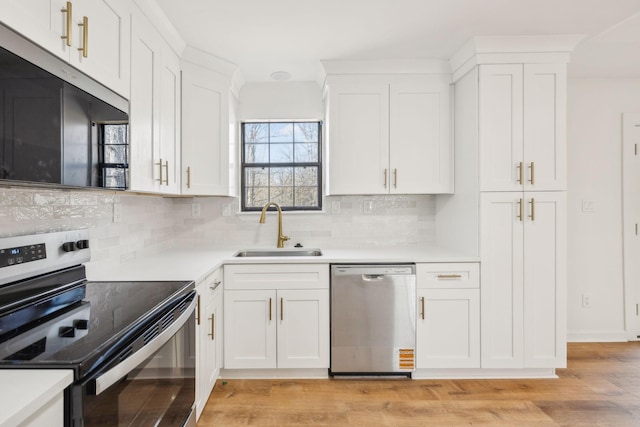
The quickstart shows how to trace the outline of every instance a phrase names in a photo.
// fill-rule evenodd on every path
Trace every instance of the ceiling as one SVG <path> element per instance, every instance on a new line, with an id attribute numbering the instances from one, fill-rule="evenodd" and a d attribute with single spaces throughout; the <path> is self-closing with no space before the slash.
<path id="1" fill-rule="evenodd" d="M 187 44 L 236 64 L 246 81 L 269 81 L 272 72 L 289 71 L 293 81 L 315 81 L 321 69 L 320 60 L 447 59 L 473 36 L 504 35 L 555 35 L 586 34 L 572 56 L 569 72 L 573 77 L 613 77 L 640 78 L 640 0 L 313 0 L 156 0 Z"/>

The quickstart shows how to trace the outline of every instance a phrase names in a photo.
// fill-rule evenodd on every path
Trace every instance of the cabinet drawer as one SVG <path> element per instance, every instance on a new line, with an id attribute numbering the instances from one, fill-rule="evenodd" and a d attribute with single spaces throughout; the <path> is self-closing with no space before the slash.
<path id="1" fill-rule="evenodd" d="M 441 288 L 445 289 L 464 288 L 479 288 L 480 283 L 479 274 L 479 263 L 425 263 L 421 264 L 417 264 L 417 288 Z"/>
<path id="2" fill-rule="evenodd" d="M 225 289 L 229 290 L 236 289 L 328 289 L 329 285 L 329 268 L 328 264 L 244 264 L 242 265 L 226 265 L 224 268 L 224 275 Z"/>

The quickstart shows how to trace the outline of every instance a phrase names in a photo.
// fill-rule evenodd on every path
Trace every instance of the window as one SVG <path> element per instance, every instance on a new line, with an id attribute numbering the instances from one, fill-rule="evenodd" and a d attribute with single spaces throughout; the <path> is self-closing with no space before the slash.
<path id="1" fill-rule="evenodd" d="M 99 178 L 101 187 L 127 190 L 128 184 L 128 124 L 111 122 L 112 123 L 97 123 L 98 127 L 100 148 L 99 153 Z"/>
<path id="2" fill-rule="evenodd" d="M 320 210 L 322 197 L 321 190 L 321 122 L 255 122 L 242 124 L 242 211 L 250 211 L 261 210 L 266 203 L 274 202 L 280 205 L 283 210 Z"/>

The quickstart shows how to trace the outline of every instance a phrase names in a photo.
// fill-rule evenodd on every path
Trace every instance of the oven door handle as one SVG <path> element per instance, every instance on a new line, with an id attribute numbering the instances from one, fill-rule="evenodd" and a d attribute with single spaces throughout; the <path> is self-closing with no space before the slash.
<path id="1" fill-rule="evenodd" d="M 99 395 L 121 379 L 154 353 L 158 350 L 174 336 L 184 325 L 195 310 L 197 301 L 194 297 L 186 310 L 166 329 L 139 350 L 106 372 L 95 379 L 95 395 Z"/>

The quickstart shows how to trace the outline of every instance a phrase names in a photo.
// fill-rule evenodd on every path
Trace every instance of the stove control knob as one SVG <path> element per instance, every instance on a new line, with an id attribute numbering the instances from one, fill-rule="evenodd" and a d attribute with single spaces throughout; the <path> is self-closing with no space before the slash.
<path id="1" fill-rule="evenodd" d="M 88 320 L 84 319 L 77 319 L 73 321 L 73 325 L 76 329 L 81 330 L 87 330 L 88 328 Z"/>
<path id="2" fill-rule="evenodd" d="M 75 328 L 72 326 L 63 326 L 59 328 L 58 336 L 61 337 L 70 338 L 74 338 L 75 336 Z"/>
<path id="3" fill-rule="evenodd" d="M 77 249 L 85 249 L 89 248 L 89 240 L 80 240 L 76 242 L 76 245 Z"/>
<path id="4" fill-rule="evenodd" d="M 64 242 L 62 246 L 62 250 L 65 252 L 71 252 L 76 250 L 76 243 L 74 242 Z"/>

